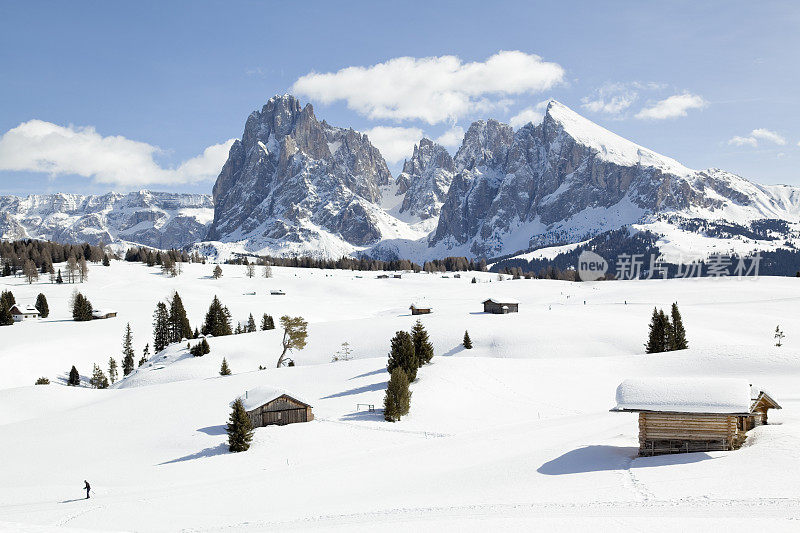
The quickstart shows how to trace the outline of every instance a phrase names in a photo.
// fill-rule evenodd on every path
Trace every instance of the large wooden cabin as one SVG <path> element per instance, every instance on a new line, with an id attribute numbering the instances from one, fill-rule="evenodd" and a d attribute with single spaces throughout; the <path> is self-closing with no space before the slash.
<path id="1" fill-rule="evenodd" d="M 314 417 L 311 405 L 284 391 L 267 387 L 259 387 L 247 391 L 241 398 L 246 411 L 254 428 L 272 425 L 282 425 L 312 421 Z"/>
<path id="2" fill-rule="evenodd" d="M 649 456 L 676 453 L 734 450 L 740 447 L 746 438 L 746 431 L 767 423 L 767 410 L 771 408 L 782 408 L 766 392 L 751 386 L 746 380 L 723 378 L 659 378 L 626 380 L 617 388 L 617 406 L 611 411 L 639 413 L 639 456 Z"/>

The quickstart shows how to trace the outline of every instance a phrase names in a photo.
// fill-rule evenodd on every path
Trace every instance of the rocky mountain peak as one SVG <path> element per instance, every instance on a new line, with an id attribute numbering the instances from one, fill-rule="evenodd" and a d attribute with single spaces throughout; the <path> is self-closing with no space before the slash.
<path id="1" fill-rule="evenodd" d="M 370 215 L 376 202 L 381 200 L 381 186 L 389 184 L 391 175 L 381 154 L 364 135 L 351 129 L 338 128 L 317 120 L 310 104 L 303 107 L 291 94 L 271 98 L 260 110 L 249 114 L 241 141 L 235 142 L 214 187 L 215 215 L 208 236 L 209 240 L 247 239 L 266 246 L 278 241 L 289 241 L 301 245 L 318 237 L 320 231 L 330 232 L 351 245 L 363 245 L 378 240 L 381 235 L 378 224 Z"/>
<path id="2" fill-rule="evenodd" d="M 406 193 L 399 212 L 408 214 L 423 220 L 438 216 L 440 209 L 449 189 L 455 170 L 455 164 L 453 159 L 444 147 L 427 138 L 423 138 L 414 148 L 412 157 L 405 161 L 402 172 L 397 179 L 399 191 Z"/>

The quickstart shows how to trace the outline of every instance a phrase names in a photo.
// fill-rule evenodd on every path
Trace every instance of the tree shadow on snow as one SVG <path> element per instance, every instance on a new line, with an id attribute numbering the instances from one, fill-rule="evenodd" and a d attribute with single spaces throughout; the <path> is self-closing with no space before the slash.
<path id="1" fill-rule="evenodd" d="M 159 466 L 181 462 L 224 454 L 229 454 L 228 443 L 222 443 L 214 447 L 207 448 L 195 453 L 171 460 L 160 463 L 157 465 Z"/>
<path id="2" fill-rule="evenodd" d="M 216 426 L 210 426 L 202 428 L 197 429 L 198 432 L 201 432 L 211 436 L 221 435 L 226 434 L 227 430 L 227 425 L 218 425 Z"/>
<path id="3" fill-rule="evenodd" d="M 350 378 L 348 379 L 350 380 L 376 375 L 388 372 L 386 368 L 384 367 L 376 370 L 375 370 L 357 375 Z"/>
<path id="4" fill-rule="evenodd" d="M 355 388 L 323 397 L 322 399 L 328 399 L 341 397 L 369 392 L 377 391 L 386 389 L 387 385 L 387 381 L 376 383 L 373 384 Z"/>
<path id="5" fill-rule="evenodd" d="M 384 421 L 384 409 L 377 409 L 373 411 L 364 410 L 346 414 L 340 417 L 341 420 L 348 421 Z"/>
<path id="6" fill-rule="evenodd" d="M 447 357 L 452 356 L 464 350 L 465 350 L 463 344 L 459 344 L 447 352 L 443 354 L 442 355 L 442 356 Z"/>
<path id="7" fill-rule="evenodd" d="M 627 447 L 604 445 L 592 445 L 573 450 L 545 463 L 536 470 L 540 473 L 547 475 L 560 475 L 625 469 L 632 468 L 673 465 L 697 462 L 712 458 L 705 453 L 698 453 L 678 454 L 638 458 L 638 447 Z"/>

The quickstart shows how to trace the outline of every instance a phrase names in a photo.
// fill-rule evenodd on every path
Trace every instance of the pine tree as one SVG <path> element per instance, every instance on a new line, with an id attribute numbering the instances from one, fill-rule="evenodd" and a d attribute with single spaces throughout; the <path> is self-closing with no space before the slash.
<path id="1" fill-rule="evenodd" d="M 226 307 L 224 307 L 215 295 L 209 308 L 201 331 L 203 335 L 210 335 L 217 336 L 232 335 L 232 331 L 230 321 L 230 314 Z"/>
<path id="2" fill-rule="evenodd" d="M 170 342 L 171 334 L 169 320 L 169 313 L 166 304 L 163 302 L 158 302 L 154 315 L 153 328 L 154 326 L 153 335 L 154 347 L 155 353 L 157 353 L 164 349 Z"/>
<path id="3" fill-rule="evenodd" d="M 398 331 L 391 341 L 391 349 L 387 366 L 387 369 L 390 373 L 397 368 L 402 368 L 410 383 L 416 379 L 417 370 L 419 366 L 415 355 L 414 344 L 411 335 L 405 331 Z"/>
<path id="4" fill-rule="evenodd" d="M 122 351 L 123 355 L 122 362 L 123 375 L 126 376 L 130 374 L 134 369 L 134 351 L 132 345 L 132 334 L 130 325 L 128 322 L 123 339 L 123 347 Z"/>
<path id="5" fill-rule="evenodd" d="M 80 375 L 75 366 L 73 365 L 69 373 L 68 382 L 68 386 L 80 386 Z"/>
<path id="6" fill-rule="evenodd" d="M 112 356 L 109 360 L 109 366 L 108 375 L 109 379 L 112 384 L 117 380 L 118 376 L 118 368 L 116 360 Z"/>
<path id="7" fill-rule="evenodd" d="M 102 262 L 102 265 L 106 267 L 110 266 L 110 261 L 108 255 L 109 254 L 104 254 Z"/>
<path id="8" fill-rule="evenodd" d="M 473 345 L 470 337 L 468 333 L 469 332 L 465 330 L 465 332 L 463 340 L 463 347 L 466 349 L 472 349 Z"/>
<path id="9" fill-rule="evenodd" d="M 243 330 L 240 322 L 237 322 L 237 325 L 233 333 L 237 335 L 243 333 Z"/>
<path id="10" fill-rule="evenodd" d="M 4 305 L 9 309 L 16 304 L 15 298 L 12 292 L 8 290 L 4 290 L 0 295 L 0 305 Z"/>
<path id="11" fill-rule="evenodd" d="M 46 377 L 41 377 L 36 380 L 35 385 L 48 385 L 50 384 L 50 380 Z"/>
<path id="12" fill-rule="evenodd" d="M 14 320 L 6 301 L 0 300 L 0 326 L 6 326 L 14 324 Z"/>
<path id="13" fill-rule="evenodd" d="M 90 379 L 90 384 L 93 388 L 98 389 L 107 389 L 109 384 L 108 380 L 103 372 L 97 364 L 94 364 L 92 376 Z"/>
<path id="14" fill-rule="evenodd" d="M 257 331 L 257 327 L 253 316 L 252 313 L 249 316 L 247 324 L 246 331 L 249 333 L 255 332 Z"/>
<path id="15" fill-rule="evenodd" d="M 149 356 L 149 343 L 144 347 L 142 356 L 139 361 L 138 363 L 138 367 L 140 367 L 144 365 L 148 360 Z"/>
<path id="16" fill-rule="evenodd" d="M 213 274 L 212 274 L 214 279 L 219 279 L 223 274 L 221 266 L 217 264 L 213 270 Z"/>
<path id="17" fill-rule="evenodd" d="M 170 301 L 169 321 L 170 337 L 170 342 L 178 342 L 182 340 L 191 338 L 192 332 L 186 312 L 179 294 L 175 292 Z"/>
<path id="18" fill-rule="evenodd" d="M 685 330 L 682 322 L 682 318 L 678 309 L 677 303 L 673 303 L 671 308 L 672 328 L 674 341 L 673 342 L 673 350 L 681 350 L 689 348 Z"/>
<path id="19" fill-rule="evenodd" d="M 226 358 L 223 358 L 222 364 L 220 370 L 220 375 L 225 376 L 231 375 L 231 371 L 227 362 Z"/>
<path id="20" fill-rule="evenodd" d="M 229 449 L 232 452 L 240 452 L 248 450 L 253 436 L 253 431 L 252 424 L 249 417 L 246 412 L 241 398 L 237 398 L 233 403 L 232 410 L 226 430 L 228 435 Z"/>
<path id="21" fill-rule="evenodd" d="M 36 300 L 35 307 L 39 311 L 41 318 L 47 318 L 49 315 L 49 309 L 47 299 L 43 293 L 39 293 Z"/>
<path id="22" fill-rule="evenodd" d="M 412 328 L 412 336 L 417 364 L 421 366 L 430 362 L 434 355 L 433 346 L 429 339 L 429 336 L 422 323 L 421 320 L 418 319 Z"/>
<path id="23" fill-rule="evenodd" d="M 409 381 L 405 373 L 402 368 L 398 367 L 391 371 L 390 378 L 386 391 L 384 402 L 384 416 L 385 420 L 393 422 L 400 420 L 400 418 L 408 413 L 410 409 L 410 401 L 411 393 L 409 389 Z"/>
<path id="24" fill-rule="evenodd" d="M 57 274 L 56 280 L 56 284 L 63 284 L 63 279 L 62 277 L 60 268 L 59 267 Z"/>
<path id="25" fill-rule="evenodd" d="M 648 341 L 646 345 L 646 353 L 657 353 L 664 352 L 666 347 L 665 344 L 666 332 L 664 328 L 664 323 L 662 319 L 663 311 L 659 313 L 658 309 L 654 308 L 649 329 Z"/>
<path id="26" fill-rule="evenodd" d="M 74 298 L 72 316 L 73 314 L 73 320 L 78 321 L 92 321 L 92 306 L 88 299 L 80 293 L 76 293 Z"/>
<path id="27" fill-rule="evenodd" d="M 261 327 L 262 330 L 270 330 L 275 329 L 275 326 L 274 321 L 271 315 L 265 313 L 262 318 Z"/>
<path id="28" fill-rule="evenodd" d="M 204 338 L 203 338 L 200 343 L 201 349 L 202 354 L 204 355 L 210 353 L 210 346 L 206 339 Z"/>

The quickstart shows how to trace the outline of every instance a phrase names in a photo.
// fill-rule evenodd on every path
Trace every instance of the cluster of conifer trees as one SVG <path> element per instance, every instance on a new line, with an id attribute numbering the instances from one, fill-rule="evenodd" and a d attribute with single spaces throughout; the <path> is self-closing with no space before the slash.
<path id="1" fill-rule="evenodd" d="M 428 334 L 421 321 L 417 320 L 410 333 L 405 331 L 398 331 L 392 339 L 387 369 L 391 373 L 384 400 L 384 419 L 393 422 L 398 420 L 409 412 L 411 392 L 408 385 L 416 379 L 418 369 L 431 361 L 434 355 L 433 346 L 429 339 Z"/>
<path id="2" fill-rule="evenodd" d="M 649 329 L 648 341 L 645 345 L 646 353 L 658 353 L 684 349 L 688 348 L 688 342 L 686 337 L 686 333 L 678 307 L 677 303 L 673 303 L 671 309 L 671 321 L 664 311 L 654 308 Z"/>

